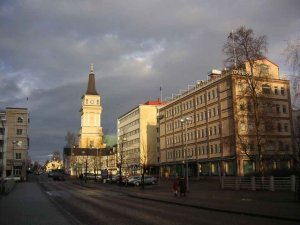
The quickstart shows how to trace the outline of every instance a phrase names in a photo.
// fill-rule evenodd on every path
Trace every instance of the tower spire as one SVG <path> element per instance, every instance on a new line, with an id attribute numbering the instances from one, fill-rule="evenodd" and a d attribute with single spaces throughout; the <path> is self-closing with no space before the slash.
<path id="1" fill-rule="evenodd" d="M 95 81 L 95 77 L 93 65 L 92 63 L 90 66 L 90 72 L 88 81 L 88 85 L 87 89 L 86 94 L 91 95 L 98 95 L 96 88 Z"/>

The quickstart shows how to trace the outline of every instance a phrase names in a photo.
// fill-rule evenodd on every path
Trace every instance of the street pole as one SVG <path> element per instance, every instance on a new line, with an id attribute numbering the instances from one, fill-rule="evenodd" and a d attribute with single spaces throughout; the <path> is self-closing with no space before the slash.
<path id="1" fill-rule="evenodd" d="M 187 120 L 185 123 L 185 152 L 186 168 L 186 187 L 188 192 L 189 190 L 189 184 L 188 180 L 189 178 L 188 174 L 189 176 L 188 171 L 188 163 L 187 148 Z"/>
<path id="2" fill-rule="evenodd" d="M 183 118 L 179 121 L 181 121 L 181 123 L 185 125 L 185 149 L 184 154 L 185 152 L 186 169 L 186 189 L 188 193 L 189 191 L 189 180 L 188 165 L 187 147 L 188 146 L 187 137 L 187 129 L 188 121 L 191 121 L 191 118 L 189 117 L 185 117 L 187 118 Z"/>
<path id="3" fill-rule="evenodd" d="M 6 175 L 6 169 L 4 165 L 5 163 L 4 151 L 6 143 L 6 127 L 5 129 L 6 118 L 1 118 L 1 121 L 3 129 L 3 138 L 4 142 L 3 140 L 2 153 L 2 172 L 1 177 L 2 175 L 2 179 L 3 181 Z"/>
<path id="4" fill-rule="evenodd" d="M 12 142 L 13 146 L 13 150 L 12 163 L 12 174 L 11 174 L 14 178 L 14 152 L 15 148 L 14 150 L 15 146 L 15 144 L 18 142 L 15 140 L 13 141 Z"/>
<path id="5" fill-rule="evenodd" d="M 126 139 L 124 136 L 121 140 L 121 145 L 120 154 L 120 158 L 119 173 L 119 185 L 123 184 L 122 183 L 122 171 L 123 157 L 123 153 L 124 143 L 126 140 Z"/>

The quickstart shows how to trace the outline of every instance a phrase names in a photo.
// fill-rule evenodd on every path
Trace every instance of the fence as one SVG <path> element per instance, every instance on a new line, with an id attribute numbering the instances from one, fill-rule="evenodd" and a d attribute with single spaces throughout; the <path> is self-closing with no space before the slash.
<path id="1" fill-rule="evenodd" d="M 294 192 L 296 191 L 296 177 L 297 176 L 293 175 L 289 177 L 276 177 L 272 176 L 268 177 L 235 177 L 223 176 L 221 180 L 221 188 L 224 189 L 233 189 L 238 190 L 242 189 L 251 190 L 266 190 L 273 191 L 282 190 Z"/>

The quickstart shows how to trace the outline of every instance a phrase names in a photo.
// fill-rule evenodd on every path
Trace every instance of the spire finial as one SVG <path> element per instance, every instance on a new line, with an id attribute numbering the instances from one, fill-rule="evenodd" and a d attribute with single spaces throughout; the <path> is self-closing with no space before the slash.
<path id="1" fill-rule="evenodd" d="M 92 63 L 90 66 L 90 72 L 93 73 L 94 71 L 94 65 Z"/>

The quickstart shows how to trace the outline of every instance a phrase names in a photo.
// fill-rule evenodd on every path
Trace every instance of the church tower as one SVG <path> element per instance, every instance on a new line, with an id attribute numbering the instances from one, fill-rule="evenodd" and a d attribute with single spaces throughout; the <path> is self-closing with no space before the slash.
<path id="1" fill-rule="evenodd" d="M 93 64 L 91 64 L 89 76 L 88 80 L 88 84 L 86 93 L 82 97 L 82 102 L 80 111 L 81 115 L 81 127 L 79 133 L 79 148 L 104 148 L 106 144 L 103 144 L 103 133 L 101 125 L 101 115 L 102 111 L 101 102 L 101 98 L 96 89 L 95 80 L 95 76 L 93 66 Z"/>

